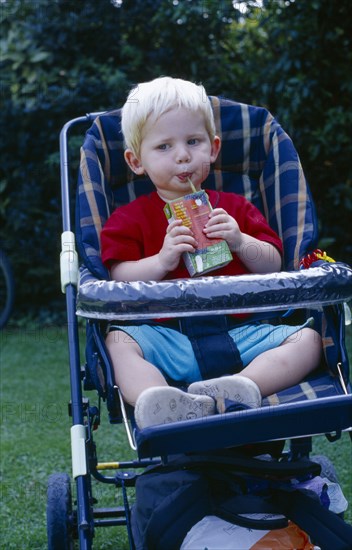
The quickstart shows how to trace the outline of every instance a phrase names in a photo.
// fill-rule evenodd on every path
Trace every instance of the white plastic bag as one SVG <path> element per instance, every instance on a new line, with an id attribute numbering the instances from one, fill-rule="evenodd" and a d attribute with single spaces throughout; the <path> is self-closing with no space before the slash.
<path id="1" fill-rule="evenodd" d="M 292 522 L 286 528 L 273 530 L 254 530 L 229 523 L 216 516 L 206 516 L 191 529 L 186 536 L 180 550 L 266 550 L 276 548 L 280 548 L 280 550 L 292 550 L 293 548 L 298 550 L 320 550 L 310 543 L 308 535 Z M 265 519 L 270 520 L 278 517 L 271 514 L 246 514 L 246 517 L 260 520 Z"/>

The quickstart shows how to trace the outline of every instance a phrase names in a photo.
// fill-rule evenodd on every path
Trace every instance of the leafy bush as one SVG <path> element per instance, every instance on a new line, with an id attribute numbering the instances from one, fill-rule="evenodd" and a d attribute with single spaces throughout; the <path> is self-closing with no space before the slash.
<path id="1" fill-rule="evenodd" d="M 350 161 L 352 154 L 352 143 L 350 137 L 352 122 L 350 99 L 352 92 L 352 77 L 348 67 L 352 62 L 351 33 L 352 15 L 349 2 L 345 0 L 337 3 L 326 0 L 315 0 L 311 2 L 300 2 L 292 0 L 285 2 L 279 1 L 266 1 L 264 11 L 252 10 L 242 28 L 235 28 L 234 48 L 241 43 L 246 45 L 242 60 L 246 59 L 245 67 L 251 76 L 247 82 L 255 101 L 267 105 L 280 121 L 293 140 L 300 155 L 316 204 L 321 225 L 320 230 L 322 243 L 330 243 L 328 250 L 334 258 L 352 263 L 352 249 L 348 230 L 352 212 L 352 165 Z"/>
<path id="2" fill-rule="evenodd" d="M 2 245 L 9 253 L 14 267 L 17 300 L 23 310 L 33 309 L 50 303 L 59 296 L 59 279 L 58 266 L 61 227 L 58 140 L 60 129 L 67 120 L 86 112 L 112 107 L 125 96 L 126 78 L 118 69 L 118 42 L 110 39 L 118 34 L 119 12 L 111 6 L 90 1 L 82 3 L 39 0 L 35 2 L 7 2 L 2 4 L 4 26 L 8 32 L 2 44 L 3 94 L 4 102 L 1 110 L 2 154 L 1 178 L 2 218 L 4 230 Z"/>

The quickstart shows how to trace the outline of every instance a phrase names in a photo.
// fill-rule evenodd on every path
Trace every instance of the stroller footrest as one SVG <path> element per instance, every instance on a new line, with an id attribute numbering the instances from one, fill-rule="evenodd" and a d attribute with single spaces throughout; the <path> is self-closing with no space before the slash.
<path id="1" fill-rule="evenodd" d="M 281 405 L 241 411 L 219 415 L 210 416 L 205 418 L 155 426 L 137 431 L 136 438 L 139 456 L 141 458 L 174 454 L 181 452 L 200 452 L 229 447 L 234 447 L 259 442 L 270 441 L 278 439 L 287 439 L 342 431 L 352 428 L 352 395 L 322 398 L 309 401 L 292 403 Z"/>

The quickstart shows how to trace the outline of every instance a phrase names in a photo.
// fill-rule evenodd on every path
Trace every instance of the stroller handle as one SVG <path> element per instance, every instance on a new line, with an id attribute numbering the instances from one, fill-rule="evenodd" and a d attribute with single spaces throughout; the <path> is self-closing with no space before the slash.
<path id="1" fill-rule="evenodd" d="M 69 168 L 68 137 L 69 131 L 75 126 L 84 123 L 90 123 L 94 121 L 96 117 L 103 113 L 101 112 L 94 112 L 69 120 L 63 127 L 60 133 L 60 163 L 61 185 L 62 214 L 63 224 L 63 231 L 71 231 L 70 200 L 69 187 L 70 189 Z"/>

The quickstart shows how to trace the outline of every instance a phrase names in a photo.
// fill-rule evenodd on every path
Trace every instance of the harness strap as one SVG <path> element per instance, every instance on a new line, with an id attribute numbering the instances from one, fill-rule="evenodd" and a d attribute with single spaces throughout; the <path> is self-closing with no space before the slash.
<path id="1" fill-rule="evenodd" d="M 198 363 L 203 380 L 205 380 L 226 375 L 234 374 L 242 370 L 243 364 L 237 347 L 234 341 L 228 333 L 231 327 L 227 316 L 218 315 L 210 315 L 212 316 L 192 317 L 187 317 L 179 319 L 180 323 L 181 332 L 189 338 Z"/>

